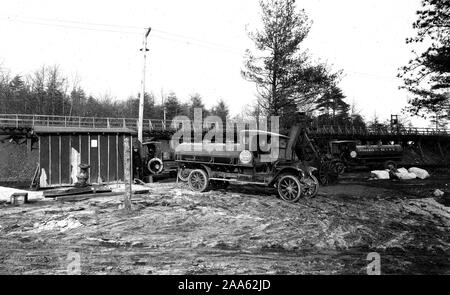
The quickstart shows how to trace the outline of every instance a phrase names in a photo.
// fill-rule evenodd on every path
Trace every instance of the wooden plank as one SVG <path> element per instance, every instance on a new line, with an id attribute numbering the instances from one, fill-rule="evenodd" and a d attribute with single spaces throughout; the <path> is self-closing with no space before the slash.
<path id="1" fill-rule="evenodd" d="M 76 202 L 94 198 L 107 197 L 119 196 L 123 194 L 123 192 L 112 192 L 108 193 L 101 193 L 91 194 L 87 194 L 72 196 L 67 196 L 57 197 L 56 199 L 57 201 L 68 202 L 72 202 L 70 201 Z"/>
<path id="2" fill-rule="evenodd" d="M 61 135 L 61 148 L 60 146 L 61 154 L 60 164 L 61 168 L 61 183 L 64 184 L 71 184 L 71 180 L 70 176 L 71 168 L 70 158 L 71 156 L 70 139 L 70 135 Z"/>
<path id="3" fill-rule="evenodd" d="M 82 135 L 80 136 L 81 142 L 81 163 L 84 164 L 89 164 L 89 147 L 88 136 L 86 135 Z"/>
<path id="4" fill-rule="evenodd" d="M 89 164 L 89 139 L 88 135 L 81 135 L 80 138 L 80 143 L 81 147 L 80 150 L 81 164 Z M 88 169 L 88 173 L 90 177 L 90 169 Z M 88 182 L 91 182 L 91 180 L 89 176 Z"/>
<path id="5" fill-rule="evenodd" d="M 50 158 L 49 160 L 50 153 L 49 150 L 49 136 L 45 135 L 41 135 L 40 137 L 39 135 L 39 162 L 41 170 L 40 172 L 45 174 L 47 178 L 47 185 L 48 183 Z M 41 171 L 44 170 L 43 172 Z"/>
<path id="6" fill-rule="evenodd" d="M 56 197 L 55 200 L 64 202 L 66 201 L 70 202 L 72 201 L 74 202 L 81 201 L 94 198 L 107 197 L 120 196 L 124 194 L 124 192 L 106 192 L 102 193 L 98 193 L 88 194 L 78 195 L 66 196 Z M 133 191 L 133 195 L 139 195 L 143 194 L 148 193 L 148 189 L 147 191 L 142 190 L 140 191 Z"/>
<path id="7" fill-rule="evenodd" d="M 80 143 L 79 136 L 77 135 L 71 135 L 70 137 L 71 143 L 71 147 L 77 151 L 78 152 L 80 152 Z"/>
<path id="8" fill-rule="evenodd" d="M 118 180 L 123 181 L 124 179 L 124 147 L 123 143 L 124 141 L 124 137 L 123 135 L 119 135 L 118 137 L 117 148 L 118 148 L 117 153 L 117 175 Z"/>
<path id="9" fill-rule="evenodd" d="M 60 181 L 60 147 L 59 136 L 55 135 L 51 135 L 50 138 L 50 146 L 51 150 L 50 159 L 50 184 L 52 185 L 56 185 L 61 184 Z"/>
<path id="10" fill-rule="evenodd" d="M 124 136 L 123 147 L 124 145 L 124 177 L 125 187 L 124 206 L 125 210 L 129 211 L 132 209 L 131 206 L 132 184 L 133 173 L 132 168 L 132 151 L 133 149 L 132 144 L 132 140 L 131 136 Z"/>
<path id="11" fill-rule="evenodd" d="M 109 163 L 109 180 L 110 182 L 118 180 L 117 179 L 117 174 L 118 176 L 117 169 L 117 136 L 110 135 L 109 138 L 109 155 L 108 159 Z"/>
<path id="12" fill-rule="evenodd" d="M 99 166 L 98 145 L 98 136 L 96 135 L 91 135 L 90 138 L 90 179 L 91 183 L 98 183 L 99 170 Z"/>
<path id="13" fill-rule="evenodd" d="M 65 196 L 79 195 L 93 193 L 102 193 L 111 192 L 111 189 L 101 186 L 90 186 L 86 187 L 77 187 L 65 189 L 59 189 L 49 190 L 44 192 L 43 195 L 46 198 L 51 198 Z"/>
<path id="14" fill-rule="evenodd" d="M 99 158 L 100 172 L 100 176 L 103 182 L 109 182 L 108 175 L 108 163 L 109 157 L 108 150 L 109 146 L 108 141 L 108 135 L 100 135 L 99 138 Z"/>
<path id="15" fill-rule="evenodd" d="M 76 135 L 71 135 L 70 138 L 71 153 L 72 153 L 72 149 L 79 153 L 80 153 L 80 145 L 81 143 L 80 136 Z M 78 165 L 72 167 L 72 161 L 75 159 L 70 158 L 71 164 L 70 175 L 72 175 L 72 170 L 75 170 L 75 176 L 78 172 Z M 75 183 L 76 181 L 72 179 L 71 180 L 71 184 Z M 81 159 L 80 160 L 81 162 Z"/>

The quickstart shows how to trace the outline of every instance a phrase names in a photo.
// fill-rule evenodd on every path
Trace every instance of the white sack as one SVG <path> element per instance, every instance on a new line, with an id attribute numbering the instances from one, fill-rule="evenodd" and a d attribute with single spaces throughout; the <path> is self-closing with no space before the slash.
<path id="1" fill-rule="evenodd" d="M 389 172 L 385 170 L 373 170 L 375 171 L 371 171 L 372 176 L 378 179 L 390 179 L 389 174 Z"/>
<path id="2" fill-rule="evenodd" d="M 423 179 L 429 178 L 430 176 L 430 175 L 426 170 L 414 167 L 407 170 L 411 173 L 412 173 L 416 174 L 418 178 Z"/>

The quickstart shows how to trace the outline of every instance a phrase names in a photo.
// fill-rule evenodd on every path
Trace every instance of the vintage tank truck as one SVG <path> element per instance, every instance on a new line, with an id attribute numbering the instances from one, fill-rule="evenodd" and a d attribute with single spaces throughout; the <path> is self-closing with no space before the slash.
<path id="1" fill-rule="evenodd" d="M 358 140 L 343 140 L 337 141 L 329 141 L 329 152 L 332 156 L 332 157 L 340 162 L 338 171 L 342 174 L 348 167 L 363 166 L 367 166 L 373 168 L 377 167 L 389 168 L 389 166 L 396 168 L 398 163 L 402 158 L 403 154 L 403 150 L 402 146 L 397 144 L 387 145 L 380 144 L 372 145 L 362 145 Z"/>
<path id="2" fill-rule="evenodd" d="M 253 184 L 276 188 L 281 199 L 288 202 L 296 202 L 303 197 L 312 198 L 318 193 L 319 183 L 313 173 L 317 168 L 307 166 L 296 157 L 292 144 L 288 137 L 280 134 L 257 130 L 246 130 L 239 133 L 239 143 L 183 143 L 176 148 L 175 157 L 179 170 L 178 177 L 183 181 L 187 181 L 191 190 L 199 192 L 203 192 L 211 188 L 217 187 L 224 188 L 230 183 L 239 184 Z"/>

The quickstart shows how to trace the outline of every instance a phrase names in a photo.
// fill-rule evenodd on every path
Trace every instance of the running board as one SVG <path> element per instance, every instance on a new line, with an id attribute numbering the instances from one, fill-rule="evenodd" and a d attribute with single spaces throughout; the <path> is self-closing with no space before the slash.
<path id="1" fill-rule="evenodd" d="M 251 184 L 258 185 L 269 186 L 268 183 L 256 182 L 241 181 L 229 179 L 217 178 L 211 178 L 208 180 L 222 181 L 231 182 L 229 183 L 238 184 Z"/>

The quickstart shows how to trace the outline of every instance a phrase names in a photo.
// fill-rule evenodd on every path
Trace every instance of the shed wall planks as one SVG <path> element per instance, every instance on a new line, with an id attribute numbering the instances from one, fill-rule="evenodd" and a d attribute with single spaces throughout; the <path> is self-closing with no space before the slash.
<path id="1" fill-rule="evenodd" d="M 84 164 L 89 164 L 89 137 L 86 135 L 80 135 L 81 151 L 80 150 L 81 163 Z M 90 168 L 88 171 L 90 177 Z"/>
<path id="2" fill-rule="evenodd" d="M 108 159 L 110 155 L 108 152 L 109 145 L 108 144 L 108 137 L 110 136 L 104 135 L 100 135 L 99 138 L 99 155 L 100 155 L 99 159 L 100 177 L 103 182 L 111 182 L 111 181 L 108 177 Z"/>
<path id="3" fill-rule="evenodd" d="M 90 164 L 89 175 L 89 182 L 94 184 L 101 183 L 123 182 L 124 178 L 124 159 L 123 134 L 39 134 L 39 159 L 41 170 L 41 179 L 40 183 L 41 187 L 50 187 L 68 185 L 74 185 L 74 175 L 78 173 L 77 161 L 74 157 L 78 157 L 78 163 L 83 163 Z M 96 146 L 93 140 L 96 140 Z"/>
<path id="4" fill-rule="evenodd" d="M 51 135 L 50 138 L 50 174 L 49 172 L 50 177 L 49 177 L 51 185 L 60 183 L 60 145 L 59 136 L 53 135 Z"/>
<path id="5" fill-rule="evenodd" d="M 109 136 L 109 159 L 108 157 L 109 177 L 110 181 L 117 181 L 118 179 L 117 174 L 118 176 L 117 169 L 117 143 L 116 138 L 117 140 L 117 136 Z"/>
<path id="6" fill-rule="evenodd" d="M 71 182 L 70 173 L 71 175 L 71 155 L 70 136 L 66 135 L 64 136 L 60 136 L 61 141 L 60 139 L 61 146 L 60 148 L 61 156 L 60 160 L 61 174 L 60 182 L 64 184 L 70 184 Z"/>

